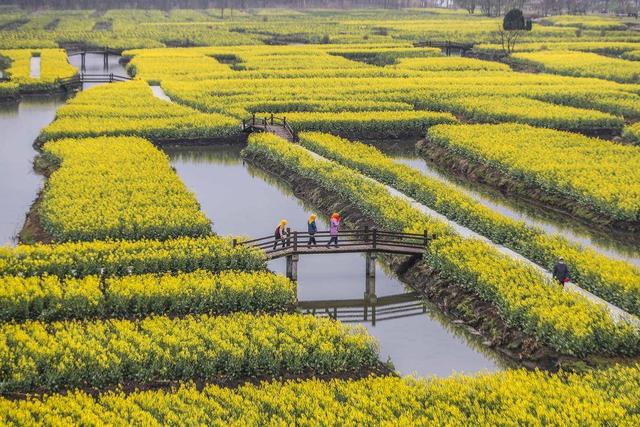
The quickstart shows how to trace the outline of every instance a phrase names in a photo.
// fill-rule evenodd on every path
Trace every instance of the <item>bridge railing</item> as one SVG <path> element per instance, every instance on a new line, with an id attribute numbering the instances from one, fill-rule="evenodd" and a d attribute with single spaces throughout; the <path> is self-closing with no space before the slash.
<path id="1" fill-rule="evenodd" d="M 120 75 L 112 73 L 104 74 L 95 74 L 81 73 L 74 76 L 57 80 L 62 85 L 70 85 L 88 83 L 101 83 L 122 82 L 131 80 L 131 77 L 127 76 Z"/>
<path id="2" fill-rule="evenodd" d="M 386 231 L 366 228 L 361 229 L 340 231 L 338 236 L 339 240 L 338 246 L 342 249 L 374 250 L 382 248 L 415 249 L 419 250 L 425 249 L 429 242 L 435 236 L 429 235 L 427 231 L 421 234 Z M 275 235 L 250 240 L 236 243 L 264 250 L 267 254 L 288 253 L 295 253 L 310 248 L 309 242 L 311 237 L 315 238 L 318 246 L 327 245 L 331 237 L 330 231 L 319 231 L 312 235 L 307 232 L 291 231 L 288 227 L 282 239 L 276 240 Z"/>

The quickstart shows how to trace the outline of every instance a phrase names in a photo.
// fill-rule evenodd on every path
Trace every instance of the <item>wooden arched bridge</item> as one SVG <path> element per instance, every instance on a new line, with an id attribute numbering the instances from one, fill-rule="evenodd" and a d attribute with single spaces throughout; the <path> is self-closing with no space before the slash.
<path id="1" fill-rule="evenodd" d="M 271 132 L 287 140 L 292 142 L 297 140 L 297 135 L 285 117 L 278 117 L 271 114 L 262 118 L 258 117 L 254 113 L 251 117 L 242 121 L 242 131 L 246 133 L 259 132 Z"/>
<path id="2" fill-rule="evenodd" d="M 378 303 L 375 288 L 375 262 L 378 253 L 412 256 L 420 257 L 426 253 L 429 242 L 436 237 L 425 230 L 422 234 L 379 230 L 366 227 L 359 230 L 352 230 L 340 231 L 337 245 L 328 245 L 331 235 L 326 231 L 319 231 L 312 236 L 307 232 L 291 231 L 288 227 L 285 236 L 281 239 L 276 239 L 274 235 L 246 241 L 240 241 L 234 240 L 234 245 L 245 245 L 263 250 L 268 260 L 286 257 L 286 276 L 295 282 L 298 278 L 298 263 L 300 255 L 348 253 L 364 253 L 366 262 L 365 275 L 365 290 L 362 305 L 364 309 L 364 319 L 367 319 L 368 306 L 372 308 L 372 320 L 375 324 L 375 308 Z M 311 237 L 315 238 L 316 244 L 311 243 Z M 315 306 L 304 306 L 309 309 Z"/>

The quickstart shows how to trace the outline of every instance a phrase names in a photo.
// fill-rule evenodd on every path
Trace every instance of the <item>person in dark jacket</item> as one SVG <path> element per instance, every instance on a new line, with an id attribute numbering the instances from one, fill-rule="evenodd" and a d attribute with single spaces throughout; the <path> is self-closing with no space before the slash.
<path id="1" fill-rule="evenodd" d="M 317 233 L 317 226 L 316 221 L 317 215 L 313 214 L 309 217 L 308 222 L 308 228 L 309 240 L 306 247 L 310 247 L 313 243 L 314 246 L 318 245 L 315 238 L 315 234 Z"/>
<path id="2" fill-rule="evenodd" d="M 569 270 L 562 257 L 558 261 L 554 267 L 553 272 L 553 277 L 562 285 L 569 281 L 570 281 L 569 274 Z"/>
<path id="3" fill-rule="evenodd" d="M 274 241 L 273 249 L 275 250 L 279 241 L 282 243 L 282 248 L 286 247 L 285 246 L 285 240 L 287 233 L 286 227 L 287 223 L 287 220 L 282 219 L 284 220 L 281 220 L 276 229 L 274 235 L 275 240 Z"/>

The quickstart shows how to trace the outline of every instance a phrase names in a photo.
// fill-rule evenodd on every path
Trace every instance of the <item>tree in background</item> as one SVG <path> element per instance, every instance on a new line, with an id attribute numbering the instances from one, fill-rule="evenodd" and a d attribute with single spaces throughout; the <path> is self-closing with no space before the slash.
<path id="1" fill-rule="evenodd" d="M 501 40 L 503 51 L 506 55 L 510 55 L 514 51 L 517 40 L 525 31 L 530 31 L 532 27 L 531 19 L 525 19 L 523 12 L 519 9 L 512 9 L 506 13 L 503 22 L 502 27 L 498 30 Z"/>
<path id="2" fill-rule="evenodd" d="M 474 14 L 477 4 L 477 0 L 455 0 L 454 3 L 457 6 L 466 10 L 470 14 Z"/>

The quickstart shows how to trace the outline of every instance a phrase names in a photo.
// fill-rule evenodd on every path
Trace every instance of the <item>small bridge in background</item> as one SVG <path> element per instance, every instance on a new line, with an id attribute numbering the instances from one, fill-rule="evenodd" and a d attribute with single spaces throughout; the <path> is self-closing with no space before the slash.
<path id="1" fill-rule="evenodd" d="M 300 255 L 314 255 L 348 253 L 365 253 L 365 291 L 363 300 L 349 300 L 345 303 L 337 301 L 311 302 L 301 303 L 300 308 L 310 310 L 323 310 L 329 315 L 338 316 L 339 309 L 347 307 L 364 307 L 364 320 L 367 320 L 368 307 L 372 307 L 372 320 L 375 325 L 375 308 L 379 301 L 375 289 L 375 265 L 377 254 L 388 254 L 421 257 L 426 253 L 429 242 L 436 237 L 426 231 L 422 234 L 375 230 L 367 227 L 360 230 L 350 230 L 339 232 L 339 244 L 329 246 L 330 233 L 326 231 L 317 232 L 313 236 L 306 232 L 298 232 L 287 229 L 285 236 L 281 240 L 271 236 L 245 241 L 234 240 L 234 245 L 243 245 L 260 249 L 264 252 L 268 260 L 286 258 L 286 276 L 296 282 L 298 278 L 298 263 Z M 394 305 L 403 301 L 388 300 L 382 300 L 387 305 Z M 311 243 L 311 237 L 315 238 L 316 244 Z M 415 307 L 415 296 L 412 300 Z"/>
<path id="2" fill-rule="evenodd" d="M 461 55 L 464 55 L 474 47 L 474 43 L 465 43 L 446 41 L 421 41 L 414 43 L 414 47 L 433 47 L 441 49 L 445 54 L 445 55 L 450 57 L 453 52 L 460 52 Z"/>
<path id="3" fill-rule="evenodd" d="M 297 141 L 297 135 L 286 119 L 286 117 L 278 117 L 271 114 L 270 116 L 262 118 L 256 117 L 255 112 L 250 118 L 242 120 L 242 131 L 246 133 L 259 132 L 270 132 L 287 140 L 292 142 Z"/>

